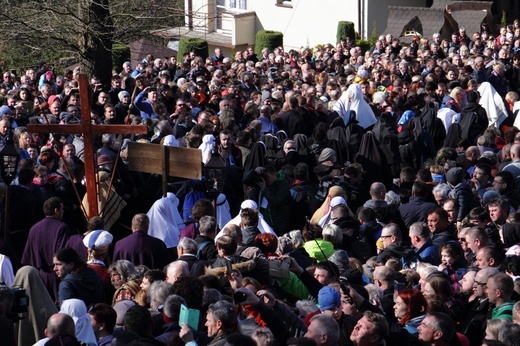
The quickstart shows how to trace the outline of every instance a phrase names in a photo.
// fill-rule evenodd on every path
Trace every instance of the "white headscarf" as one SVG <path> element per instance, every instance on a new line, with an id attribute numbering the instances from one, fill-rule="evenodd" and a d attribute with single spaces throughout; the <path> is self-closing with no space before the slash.
<path id="1" fill-rule="evenodd" d="M 326 213 L 320 220 L 318 224 L 322 227 L 330 223 L 330 215 L 333 207 L 340 205 L 347 205 L 347 203 L 344 198 L 340 196 L 337 196 L 332 198 L 327 212 Z"/>
<path id="2" fill-rule="evenodd" d="M 202 161 L 205 165 L 208 162 L 211 156 L 212 151 L 215 146 L 215 139 L 213 135 L 209 134 L 202 137 L 202 144 L 200 145 L 198 149 L 202 150 Z"/>
<path id="3" fill-rule="evenodd" d="M 258 212 L 259 219 L 258 228 L 261 233 L 273 233 L 276 237 L 276 234 L 266 221 L 263 218 L 262 214 Z M 258 210 L 258 206 L 256 202 L 252 200 L 244 200 L 241 205 L 241 210 L 248 208 Z M 241 225 L 241 218 L 240 213 L 236 217 L 229 221 L 226 225 L 233 224 L 239 226 Z M 215 242 L 223 234 L 222 229 L 215 238 Z"/>
<path id="4" fill-rule="evenodd" d="M 501 96 L 497 93 L 493 86 L 488 82 L 483 82 L 478 89 L 481 97 L 479 103 L 486 111 L 488 116 L 489 126 L 494 126 L 498 128 L 503 121 L 508 117 L 507 109 L 503 101 Z M 515 119 L 515 126 L 517 126 L 517 122 Z"/>
<path id="5" fill-rule="evenodd" d="M 176 247 L 180 239 L 180 229 L 184 228 L 185 226 L 178 210 L 179 201 L 174 193 L 168 192 L 166 197 L 161 198 L 154 203 L 147 214 L 150 220 L 150 224 L 148 234 L 162 240 L 168 248 Z"/>
<path id="6" fill-rule="evenodd" d="M 350 122 L 352 115 L 350 111 L 355 111 L 357 120 L 362 128 L 366 128 L 376 123 L 376 118 L 372 109 L 364 99 L 360 84 L 351 84 L 348 88 L 346 92 L 344 92 L 334 107 L 334 109 L 344 121 L 346 125 Z"/>
<path id="7" fill-rule="evenodd" d="M 76 299 L 68 299 L 63 301 L 60 312 L 71 316 L 74 321 L 75 325 L 75 334 L 76 338 L 80 341 L 88 344 L 92 344 L 96 345 L 97 341 L 91 325 L 91 321 L 90 316 L 87 312 L 86 304 L 82 300 Z"/>
<path id="8" fill-rule="evenodd" d="M 221 193 L 218 197 L 216 203 L 216 212 L 217 222 L 219 226 L 220 229 L 223 229 L 226 224 L 232 219 L 230 211 L 230 207 L 226 197 L 225 195 Z"/>
<path id="9" fill-rule="evenodd" d="M 163 141 L 163 145 L 167 146 L 178 147 L 179 145 L 179 141 L 175 138 L 176 137 L 172 135 L 168 135 L 164 137 Z"/>

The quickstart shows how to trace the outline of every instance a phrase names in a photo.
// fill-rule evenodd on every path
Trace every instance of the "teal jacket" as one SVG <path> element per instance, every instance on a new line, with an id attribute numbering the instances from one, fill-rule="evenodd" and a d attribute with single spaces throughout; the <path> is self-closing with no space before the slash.
<path id="1" fill-rule="evenodd" d="M 514 301 L 509 301 L 511 302 L 506 302 L 495 307 L 492 311 L 492 315 L 491 319 L 498 319 L 496 318 L 506 319 L 510 321 L 512 321 L 512 310 L 515 303 Z"/>

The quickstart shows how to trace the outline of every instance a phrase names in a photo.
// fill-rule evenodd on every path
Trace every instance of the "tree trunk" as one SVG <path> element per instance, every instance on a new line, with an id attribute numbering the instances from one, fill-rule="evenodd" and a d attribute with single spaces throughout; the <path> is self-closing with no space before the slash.
<path id="1" fill-rule="evenodd" d="M 85 73 L 90 77 L 97 76 L 105 87 L 109 87 L 112 74 L 112 43 L 114 30 L 110 14 L 109 5 L 109 0 L 86 0 L 83 13 L 82 14 L 85 25 L 85 29 L 80 46 L 80 59 Z"/>

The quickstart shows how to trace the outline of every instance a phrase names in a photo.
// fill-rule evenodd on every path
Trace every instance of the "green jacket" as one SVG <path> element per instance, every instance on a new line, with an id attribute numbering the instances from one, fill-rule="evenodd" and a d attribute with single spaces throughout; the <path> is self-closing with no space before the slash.
<path id="1" fill-rule="evenodd" d="M 303 246 L 311 258 L 315 258 L 319 263 L 326 260 L 335 253 L 335 250 L 332 243 L 319 238 L 318 239 L 305 242 Z"/>
<path id="2" fill-rule="evenodd" d="M 512 321 L 512 310 L 515 303 L 514 301 L 509 301 L 511 302 L 506 302 L 502 304 L 495 307 L 492 311 L 492 315 L 491 319 L 498 319 L 496 318 L 506 319 L 510 321 Z"/>

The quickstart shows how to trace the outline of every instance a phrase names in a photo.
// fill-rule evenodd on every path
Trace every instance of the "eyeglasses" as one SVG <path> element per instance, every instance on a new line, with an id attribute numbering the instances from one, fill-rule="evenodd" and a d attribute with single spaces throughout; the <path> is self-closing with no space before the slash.
<path id="1" fill-rule="evenodd" d="M 381 235 L 380 238 L 383 239 L 392 237 L 392 235 L 387 235 L 385 236 Z"/>
<path id="2" fill-rule="evenodd" d="M 475 280 L 474 283 L 475 284 L 481 287 L 486 286 L 487 284 L 487 282 L 482 283 Z"/>
<path id="3" fill-rule="evenodd" d="M 466 242 L 466 238 L 458 238 L 458 241 L 461 242 Z"/>

